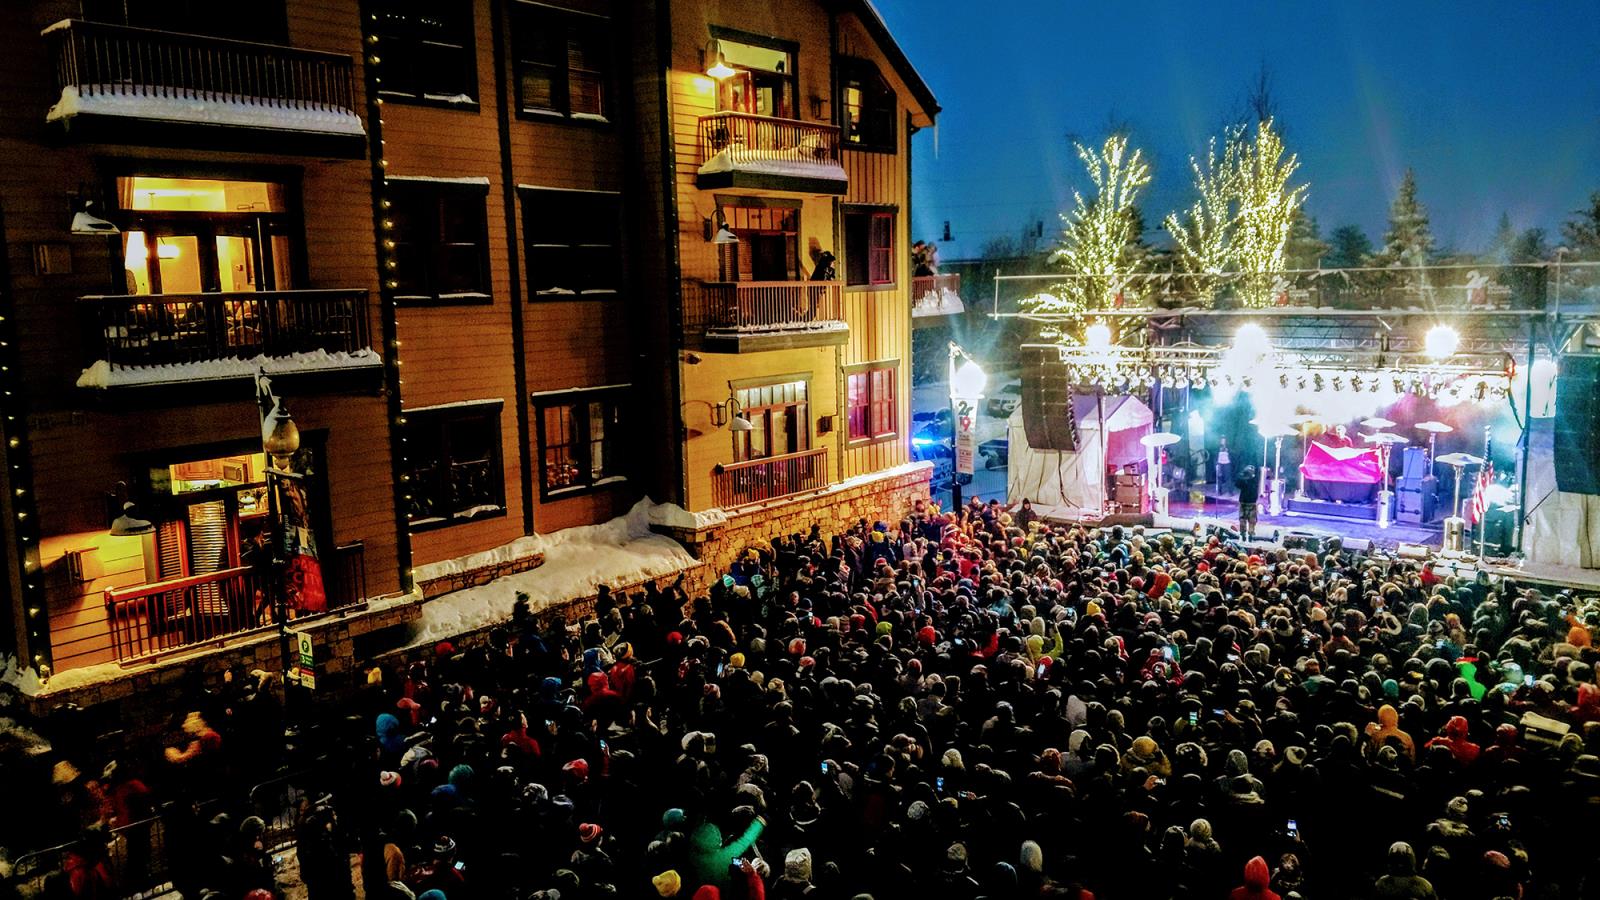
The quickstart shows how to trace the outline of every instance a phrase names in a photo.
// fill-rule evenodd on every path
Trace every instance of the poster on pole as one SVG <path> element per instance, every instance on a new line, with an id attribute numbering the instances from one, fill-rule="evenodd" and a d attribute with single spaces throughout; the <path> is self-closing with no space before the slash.
<path id="1" fill-rule="evenodd" d="M 956 474 L 974 475 L 974 464 L 976 453 L 976 435 L 973 409 L 969 404 L 961 403 L 956 418 L 956 437 L 954 450 Z"/>

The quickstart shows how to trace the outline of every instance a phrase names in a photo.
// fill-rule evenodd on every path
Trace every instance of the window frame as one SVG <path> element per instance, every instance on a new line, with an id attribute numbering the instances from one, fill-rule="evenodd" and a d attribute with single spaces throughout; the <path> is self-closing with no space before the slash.
<path id="1" fill-rule="evenodd" d="M 424 247 L 422 280 L 426 282 L 426 291 L 412 293 L 402 286 L 393 288 L 398 306 L 439 306 L 492 304 L 494 300 L 490 254 L 488 211 L 489 184 L 473 181 L 430 180 L 420 177 L 393 176 L 388 180 L 392 206 L 406 202 L 412 194 L 429 202 L 420 202 L 421 220 L 432 239 Z M 440 291 L 440 253 L 445 244 L 443 240 L 443 204 L 450 195 L 473 198 L 472 208 L 479 217 L 477 232 L 479 289 L 470 291 Z M 391 229 L 389 239 L 396 243 L 396 258 L 400 244 L 414 242 L 401 240 L 397 229 Z M 407 210 L 415 215 L 418 210 Z"/>
<path id="2" fill-rule="evenodd" d="M 456 25 L 463 30 L 457 36 L 461 41 L 460 48 L 463 84 L 471 88 L 454 95 L 424 90 L 412 92 L 380 86 L 378 93 L 385 101 L 478 113 L 481 107 L 481 87 L 478 76 L 476 8 L 474 4 L 459 4 L 455 11 L 465 18 Z M 429 42 L 415 34 L 399 35 L 387 32 L 382 25 L 386 6 L 416 9 L 420 0 L 369 0 L 371 7 L 370 15 L 380 24 L 374 28 L 379 36 L 379 47 L 382 55 L 408 69 L 422 71 L 429 69 L 419 60 L 407 60 L 403 55 L 396 60 L 395 53 L 406 54 L 406 45 L 410 45 L 413 52 Z M 451 99 L 456 96 L 470 96 L 470 102 Z M 389 65 L 391 71 L 398 66 Z"/>
<path id="3" fill-rule="evenodd" d="M 772 116 L 768 118 L 798 120 L 802 119 L 799 75 L 800 63 L 800 46 L 798 42 L 715 24 L 710 24 L 708 28 L 710 38 L 771 50 L 787 54 L 790 71 L 785 73 L 771 70 L 758 70 L 740 69 L 741 72 L 760 71 L 764 76 L 785 82 L 787 95 L 785 99 L 791 106 L 787 116 Z M 761 115 L 750 109 L 738 109 L 728 105 L 728 92 L 725 88 L 731 88 L 732 78 L 715 87 L 715 112 L 736 112 L 751 115 Z M 748 80 L 749 91 L 747 98 L 753 107 L 754 89 L 754 76 Z"/>
<path id="4" fill-rule="evenodd" d="M 557 8 L 529 0 L 514 0 L 509 10 L 511 100 L 515 116 L 521 120 L 569 123 L 591 127 L 611 127 L 616 121 L 615 108 L 618 93 L 614 87 L 617 56 L 613 21 L 609 16 L 581 11 Z M 554 73 L 553 96 L 559 100 L 559 109 L 528 108 L 524 101 L 522 78 L 524 67 L 532 61 L 526 60 L 518 39 L 520 30 L 529 19 L 538 19 L 540 28 L 558 27 L 563 60 L 553 65 Z M 571 33 L 592 27 L 596 46 L 603 55 L 602 68 L 598 70 L 601 110 L 599 115 L 573 112 L 571 100 L 572 66 L 567 48 Z"/>
<path id="5" fill-rule="evenodd" d="M 869 152 L 898 153 L 900 104 L 895 90 L 875 63 L 870 60 L 857 57 L 842 56 L 835 59 L 838 82 L 837 95 L 835 107 L 838 111 L 836 124 L 840 129 L 840 145 L 845 149 Z M 853 140 L 846 99 L 848 88 L 855 83 L 862 90 L 862 122 L 866 121 L 865 114 L 871 107 L 867 104 L 869 77 L 882 87 L 891 105 L 887 117 L 887 135 L 874 135 L 868 140 Z"/>
<path id="6" fill-rule="evenodd" d="M 812 381 L 810 374 L 797 374 L 791 375 L 743 380 L 730 383 L 730 390 L 740 404 L 740 415 L 752 422 L 753 428 L 745 431 L 730 431 L 734 462 L 747 462 L 815 450 L 818 437 L 813 434 L 811 421 Z M 774 410 L 784 410 L 785 422 L 796 425 L 792 435 L 801 446 L 780 453 L 772 452 L 775 434 L 771 414 Z M 745 392 L 758 391 L 768 388 L 784 389 L 791 385 L 801 385 L 800 390 L 795 392 L 797 398 L 771 402 L 746 404 Z M 751 453 L 753 435 L 759 435 L 766 452 L 758 456 Z M 786 441 L 791 436 L 790 429 L 785 429 L 783 435 Z"/>
<path id="7" fill-rule="evenodd" d="M 627 283 L 624 213 L 622 195 L 619 191 L 556 188 L 519 184 L 518 193 L 521 204 L 524 269 L 527 300 L 531 303 L 582 300 L 606 300 L 621 296 Z M 612 240 L 606 243 L 582 240 L 559 243 L 535 240 L 541 237 L 527 226 L 531 220 L 541 221 L 537 201 L 541 199 L 567 205 L 586 199 L 613 204 L 609 219 L 615 230 L 609 236 Z M 585 256 L 609 248 L 608 258 L 614 274 L 612 287 L 583 287 L 570 294 L 535 288 L 536 259 L 545 254 L 536 251 L 565 249 L 572 265 L 583 266 Z M 562 208 L 559 212 L 570 213 L 570 208 Z M 530 220 L 530 210 L 536 218 Z"/>
<path id="8" fill-rule="evenodd" d="M 841 209 L 844 257 L 842 268 L 844 290 L 850 291 L 880 291 L 896 289 L 900 285 L 898 267 L 896 261 L 898 208 L 892 205 L 847 205 Z M 852 218 L 864 218 L 866 231 L 865 255 L 866 281 L 856 282 L 851 280 L 855 254 L 850 235 Z M 876 227 L 880 222 L 886 222 L 888 246 L 875 246 Z M 883 254 L 882 263 L 886 270 L 881 279 L 873 271 L 879 260 L 878 254 Z"/>
<path id="9" fill-rule="evenodd" d="M 863 446 L 897 439 L 899 435 L 899 418 L 901 393 L 899 379 L 900 360 L 894 359 L 850 365 L 842 368 L 845 421 L 844 435 L 847 447 Z M 851 380 L 860 377 L 864 388 L 865 402 L 858 405 L 854 403 L 851 393 Z M 859 435 L 855 432 L 854 411 L 864 409 L 867 434 Z M 874 375 L 882 375 L 889 387 L 890 396 L 886 398 L 878 396 L 878 388 L 874 386 Z M 888 426 L 883 431 L 878 428 L 880 424 Z M 885 419 L 879 422 L 880 412 Z"/>
<path id="10" fill-rule="evenodd" d="M 407 509 L 408 528 L 413 532 L 451 527 L 508 515 L 506 493 L 502 418 L 504 402 L 501 398 L 460 404 L 412 409 L 405 412 L 404 430 L 423 429 L 437 430 L 442 447 L 441 470 L 446 473 L 456 462 L 450 451 L 450 424 L 467 422 L 486 422 L 492 427 L 493 439 L 488 460 L 489 470 L 494 479 L 491 496 L 498 502 L 495 509 L 482 509 L 462 517 L 456 509 L 447 515 L 418 520 L 411 518 L 411 510 Z M 405 487 L 407 492 L 417 491 L 415 480 L 407 480 Z M 448 496 L 450 488 L 448 483 L 435 486 Z M 407 478 L 411 479 L 413 473 L 407 472 Z M 415 438 L 415 432 L 407 435 Z"/>
<path id="11" fill-rule="evenodd" d="M 592 426 L 589 417 L 591 403 L 598 402 L 609 404 L 610 417 L 618 429 L 624 428 L 631 417 L 629 398 L 630 384 L 602 387 L 530 393 L 529 401 L 534 421 L 536 468 L 540 502 L 550 502 L 589 494 L 630 482 L 628 455 L 614 444 L 611 451 L 623 471 L 594 478 Z M 573 406 L 575 433 L 581 437 L 570 445 L 568 464 L 575 466 L 584 479 L 567 486 L 549 487 L 547 453 L 550 447 L 546 425 L 546 410 L 562 406 Z M 602 443 L 620 442 L 623 436 L 601 434 Z M 584 434 L 592 435 L 588 440 L 582 439 Z"/>

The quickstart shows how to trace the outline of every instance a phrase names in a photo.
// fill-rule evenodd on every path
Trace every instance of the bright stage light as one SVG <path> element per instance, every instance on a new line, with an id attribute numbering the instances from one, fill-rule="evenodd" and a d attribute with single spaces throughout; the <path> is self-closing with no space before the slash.
<path id="1" fill-rule="evenodd" d="M 1193 410 L 1188 414 L 1187 423 L 1191 442 L 1196 442 L 1204 439 L 1205 428 L 1205 422 L 1198 410 Z"/>
<path id="2" fill-rule="evenodd" d="M 1426 355 L 1430 358 L 1436 360 L 1443 360 L 1455 354 L 1460 344 L 1460 337 L 1457 331 L 1448 325 L 1439 324 L 1432 327 L 1426 334 L 1424 340 L 1424 347 Z"/>
<path id="3" fill-rule="evenodd" d="M 977 363 L 969 358 L 964 360 L 951 376 L 950 389 L 953 397 L 968 399 L 977 399 L 982 397 L 987 381 L 987 375 Z"/>
<path id="4" fill-rule="evenodd" d="M 1102 322 L 1097 322 L 1085 328 L 1084 337 L 1084 345 L 1090 349 L 1103 350 L 1109 348 L 1112 341 L 1110 327 Z"/>
<path id="5" fill-rule="evenodd" d="M 1248 355 L 1258 357 L 1264 356 L 1271 352 L 1272 346 L 1267 334 L 1259 324 L 1252 322 L 1247 322 L 1239 327 L 1235 335 L 1234 344 L 1234 349 Z"/>

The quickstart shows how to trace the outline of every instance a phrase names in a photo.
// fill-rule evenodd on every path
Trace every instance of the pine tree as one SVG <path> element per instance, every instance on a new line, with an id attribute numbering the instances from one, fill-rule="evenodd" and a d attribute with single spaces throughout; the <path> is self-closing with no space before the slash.
<path id="1" fill-rule="evenodd" d="M 1485 256 L 1488 261 L 1504 264 L 1509 261 L 1512 245 L 1517 236 L 1512 222 L 1508 213 L 1503 211 Z"/>
<path id="2" fill-rule="evenodd" d="M 1288 242 L 1285 248 L 1285 267 L 1289 269 L 1315 269 L 1322 266 L 1331 248 L 1329 243 L 1321 239 L 1319 224 L 1316 218 L 1306 213 L 1303 206 L 1296 209 L 1294 218 L 1291 224 Z"/>
<path id="3" fill-rule="evenodd" d="M 1388 229 L 1385 235 L 1383 248 L 1378 259 L 1379 265 L 1390 266 L 1419 267 L 1427 264 L 1434 249 L 1434 241 L 1427 212 L 1418 199 L 1414 171 L 1408 168 L 1391 206 Z"/>
<path id="4" fill-rule="evenodd" d="M 1583 260 L 1600 261 L 1600 190 L 1590 194 L 1587 208 L 1575 211 L 1574 217 L 1562 225 L 1563 237 L 1574 258 Z"/>
<path id="5" fill-rule="evenodd" d="M 1374 250 L 1371 241 L 1358 225 L 1348 224 L 1337 227 L 1330 235 L 1328 252 L 1323 258 L 1324 266 L 1330 268 L 1356 268 L 1367 264 Z"/>

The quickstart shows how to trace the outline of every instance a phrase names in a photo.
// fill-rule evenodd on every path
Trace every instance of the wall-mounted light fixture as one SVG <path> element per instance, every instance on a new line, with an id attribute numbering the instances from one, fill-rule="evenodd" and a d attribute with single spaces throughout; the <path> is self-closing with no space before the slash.
<path id="1" fill-rule="evenodd" d="M 728 400 L 723 403 L 712 405 L 712 424 L 718 427 L 728 426 L 731 432 L 747 432 L 753 430 L 754 426 L 744 415 L 740 403 L 734 395 L 730 394 Z"/>
<path id="2" fill-rule="evenodd" d="M 728 225 L 725 217 L 720 207 L 704 223 L 705 240 L 716 245 L 726 245 L 739 243 L 739 239 Z"/>
<path id="3" fill-rule="evenodd" d="M 92 200 L 82 200 L 74 203 L 74 211 L 70 227 L 70 232 L 77 235 L 114 234 L 120 233 L 120 227 L 97 214 L 98 204 Z"/>
<path id="4" fill-rule="evenodd" d="M 720 40 L 712 39 L 708 44 L 704 52 L 705 73 L 714 78 L 721 79 L 736 74 L 737 70 L 728 65 Z"/>

